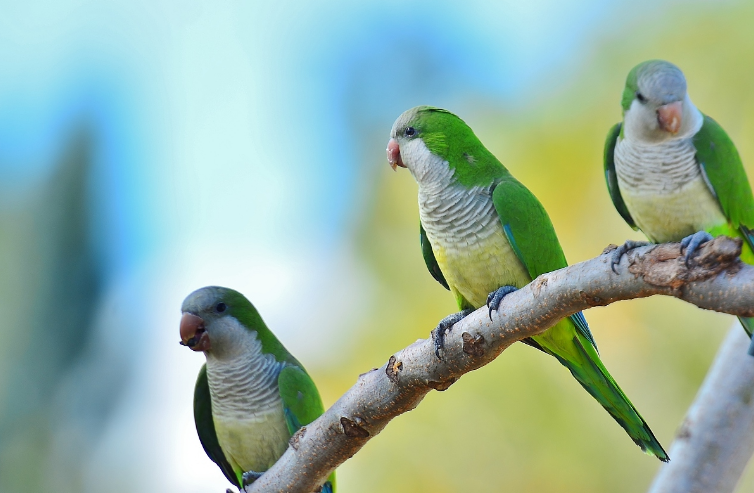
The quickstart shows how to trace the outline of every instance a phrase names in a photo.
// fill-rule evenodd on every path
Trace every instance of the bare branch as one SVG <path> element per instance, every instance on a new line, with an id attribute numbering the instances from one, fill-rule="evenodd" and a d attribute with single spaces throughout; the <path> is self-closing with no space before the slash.
<path id="1" fill-rule="evenodd" d="M 685 265 L 679 243 L 637 248 L 622 258 L 617 275 L 611 271 L 609 249 L 598 257 L 539 277 L 525 287 L 507 296 L 490 320 L 485 306 L 458 322 L 447 336 L 442 361 L 435 357 L 432 339 L 421 340 L 394 354 L 384 366 L 361 375 L 354 386 L 318 419 L 296 434 L 295 440 L 278 462 L 246 490 L 253 493 L 280 491 L 309 492 L 316 490 L 333 470 L 353 455 L 370 439 L 376 435 L 395 417 L 416 407 L 430 389 L 445 390 L 464 374 L 487 364 L 514 342 L 541 333 L 563 318 L 581 310 L 622 300 L 659 295 L 673 296 L 704 308 L 744 316 L 754 316 L 754 268 L 740 262 L 741 241 L 721 236 L 703 246 L 689 268 Z"/>
<path id="2" fill-rule="evenodd" d="M 754 359 L 746 353 L 750 342 L 737 322 L 724 341 L 707 376 L 678 432 L 669 454 L 672 458 L 671 462 L 661 468 L 650 489 L 650 493 L 730 493 L 734 491 L 747 463 L 754 452 Z"/>

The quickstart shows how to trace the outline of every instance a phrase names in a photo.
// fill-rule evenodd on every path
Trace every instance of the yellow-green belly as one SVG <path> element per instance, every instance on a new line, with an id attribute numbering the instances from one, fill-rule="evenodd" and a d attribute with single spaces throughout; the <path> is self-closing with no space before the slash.
<path id="1" fill-rule="evenodd" d="M 263 472 L 270 468 L 286 450 L 290 436 L 281 407 L 280 412 L 270 413 L 263 416 L 256 415 L 251 419 L 229 419 L 215 418 L 215 424 L 218 441 L 228 461 L 235 471 L 244 472 L 248 471 Z"/>
<path id="2" fill-rule="evenodd" d="M 627 187 L 621 193 L 631 215 L 639 229 L 652 241 L 657 243 L 679 241 L 686 237 L 699 231 L 706 231 L 715 237 L 722 235 L 733 237 L 742 237 L 740 231 L 730 225 L 715 197 L 711 193 L 706 183 L 699 177 L 672 193 L 659 194 L 655 192 L 638 192 Z M 754 265 L 754 253 L 745 241 L 742 249 L 741 260 Z"/>
<path id="3" fill-rule="evenodd" d="M 655 192 L 649 193 L 632 190 L 627 187 L 622 193 L 625 202 L 636 224 L 647 236 L 652 242 L 660 242 L 679 241 L 685 237 L 701 230 L 710 231 L 714 228 L 728 223 L 717 201 L 711 193 L 703 179 L 699 177 L 671 193 L 660 194 Z"/>
<path id="4" fill-rule="evenodd" d="M 500 226 L 494 233 L 481 240 L 476 238 L 472 241 L 444 241 L 440 238 L 430 239 L 437 262 L 458 302 L 459 308 L 466 308 L 464 300 L 475 309 L 486 304 L 488 294 L 504 285 L 511 285 L 519 288 L 529 283 L 531 279 L 527 271 L 514 252 Z"/>

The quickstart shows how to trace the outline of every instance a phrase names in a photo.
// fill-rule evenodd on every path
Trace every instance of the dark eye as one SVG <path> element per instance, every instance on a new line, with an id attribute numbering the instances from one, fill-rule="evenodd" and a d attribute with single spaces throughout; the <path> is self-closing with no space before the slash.
<path id="1" fill-rule="evenodd" d="M 407 127 L 404 132 L 405 136 L 410 137 L 414 136 L 416 132 L 415 128 L 413 127 Z"/>
<path id="2" fill-rule="evenodd" d="M 221 313 L 225 311 L 227 307 L 225 303 L 221 302 L 217 304 L 215 308 L 218 313 Z"/>
<path id="3" fill-rule="evenodd" d="M 639 102 L 643 104 L 647 102 L 647 98 L 639 92 L 637 90 L 636 94 L 636 98 L 640 101 Z"/>

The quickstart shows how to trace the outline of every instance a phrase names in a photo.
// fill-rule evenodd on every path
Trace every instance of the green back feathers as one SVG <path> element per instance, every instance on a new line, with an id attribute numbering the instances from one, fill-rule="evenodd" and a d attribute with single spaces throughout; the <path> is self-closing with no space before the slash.
<path id="1" fill-rule="evenodd" d="M 518 258 L 526 268 L 532 280 L 542 274 L 563 268 L 568 265 L 555 231 L 547 212 L 537 198 L 522 184 L 511 176 L 500 181 L 493 191 L 492 199 L 505 235 Z M 583 316 L 579 313 L 570 318 L 578 330 L 596 347 L 593 337 Z"/>
<path id="2" fill-rule="evenodd" d="M 282 344 L 268 328 L 258 312 L 251 302 L 240 293 L 232 289 L 224 288 L 225 292 L 222 297 L 228 307 L 227 313 L 235 318 L 246 327 L 257 332 L 257 336 L 262 345 L 263 352 L 274 355 L 278 361 L 292 363 L 300 366 L 300 364 L 286 349 Z"/>
<path id="3" fill-rule="evenodd" d="M 290 365 L 281 370 L 278 380 L 279 390 L 283 402 L 286 421 L 291 436 L 300 428 L 307 425 L 323 414 L 324 408 L 319 394 L 315 384 L 311 378 L 302 367 Z"/>
<path id="4" fill-rule="evenodd" d="M 515 252 L 526 268 L 531 278 L 534 279 L 541 274 L 560 269 L 568 265 L 552 224 L 548 215 L 541 203 L 527 188 L 511 176 L 499 182 L 493 191 L 492 199 L 502 225 L 504 232 Z"/>
<path id="5" fill-rule="evenodd" d="M 472 130 L 462 119 L 446 110 L 427 106 L 415 107 L 415 115 L 408 124 L 417 129 L 417 136 L 421 138 L 427 147 L 432 153 L 441 157 L 449 163 L 450 168 L 454 170 L 457 181 L 466 187 L 483 186 L 491 184 L 495 179 L 508 174 L 506 169 L 491 152 L 486 149 Z"/>
<path id="6" fill-rule="evenodd" d="M 703 125 L 694 137 L 694 145 L 696 149 L 696 157 L 716 195 L 725 215 L 734 227 L 738 229 L 742 225 L 750 229 L 754 227 L 754 199 L 746 173 L 739 155 L 733 143 L 727 134 L 716 121 L 705 115 Z"/>

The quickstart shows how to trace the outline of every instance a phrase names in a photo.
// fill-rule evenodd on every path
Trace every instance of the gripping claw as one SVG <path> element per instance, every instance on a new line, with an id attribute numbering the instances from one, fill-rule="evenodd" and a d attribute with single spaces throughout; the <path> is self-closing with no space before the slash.
<path id="1" fill-rule="evenodd" d="M 489 311 L 489 317 L 492 321 L 492 312 L 498 310 L 500 304 L 504 297 L 518 289 L 513 286 L 507 285 L 501 287 L 494 291 L 489 294 L 487 300 L 487 304 Z"/>
<path id="2" fill-rule="evenodd" d="M 629 251 L 633 249 L 651 244 L 650 242 L 644 241 L 627 240 L 624 244 L 615 249 L 612 253 L 610 265 L 612 270 L 615 274 L 619 274 L 618 273 L 615 267 L 620 263 L 622 256 L 629 252 Z"/>
<path id="3" fill-rule="evenodd" d="M 699 231 L 686 237 L 681 240 L 681 248 L 686 250 L 684 261 L 687 268 L 690 267 L 690 261 L 696 251 L 702 244 L 712 240 L 713 236 L 705 231 Z"/>
<path id="4" fill-rule="evenodd" d="M 471 309 L 467 309 L 453 314 L 452 314 L 442 319 L 437 326 L 432 332 L 432 337 L 435 347 L 435 353 L 438 359 L 442 359 L 439 352 L 444 348 L 444 341 L 446 332 L 450 331 L 455 324 L 474 311 Z"/>
<path id="5" fill-rule="evenodd" d="M 263 473 L 259 472 L 251 471 L 247 471 L 242 474 L 242 486 L 245 491 L 245 487 L 251 484 L 262 476 Z"/>

